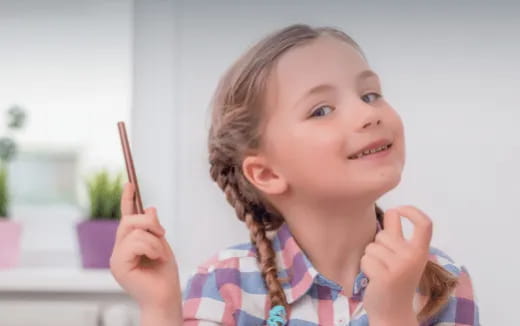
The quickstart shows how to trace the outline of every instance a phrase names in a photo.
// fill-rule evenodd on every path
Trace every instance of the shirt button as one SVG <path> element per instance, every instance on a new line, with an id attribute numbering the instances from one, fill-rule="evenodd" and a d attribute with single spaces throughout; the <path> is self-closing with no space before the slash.
<path id="1" fill-rule="evenodd" d="M 345 321 L 345 319 L 341 318 L 337 320 L 335 324 L 337 326 L 343 326 Z"/>
<path id="2" fill-rule="evenodd" d="M 361 279 L 361 285 L 364 289 L 368 284 L 368 279 L 364 277 Z"/>

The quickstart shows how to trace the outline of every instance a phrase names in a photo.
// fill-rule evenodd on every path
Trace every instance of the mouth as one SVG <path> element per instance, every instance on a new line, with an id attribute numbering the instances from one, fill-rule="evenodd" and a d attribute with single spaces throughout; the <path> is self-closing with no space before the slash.
<path id="1" fill-rule="evenodd" d="M 390 143 L 388 144 L 364 150 L 352 155 L 348 156 L 348 159 L 354 160 L 377 153 L 389 150 L 392 146 L 394 144 Z"/>

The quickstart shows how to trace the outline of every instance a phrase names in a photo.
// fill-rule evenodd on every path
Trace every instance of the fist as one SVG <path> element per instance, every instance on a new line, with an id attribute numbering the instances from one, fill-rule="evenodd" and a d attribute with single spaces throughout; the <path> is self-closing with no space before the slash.
<path id="1" fill-rule="evenodd" d="M 413 308 L 413 299 L 429 256 L 430 243 L 432 236 L 432 223 L 429 217 L 418 209 L 412 206 L 400 206 L 386 211 L 383 218 L 384 229 L 378 232 L 374 241 L 365 248 L 365 253 L 361 260 L 361 268 L 370 280 L 365 292 L 363 302 L 371 324 L 376 324 L 382 321 L 386 323 L 393 321 L 397 322 L 416 317 Z M 402 231 L 401 216 L 410 220 L 414 226 L 414 230 L 410 240 L 405 239 Z"/>

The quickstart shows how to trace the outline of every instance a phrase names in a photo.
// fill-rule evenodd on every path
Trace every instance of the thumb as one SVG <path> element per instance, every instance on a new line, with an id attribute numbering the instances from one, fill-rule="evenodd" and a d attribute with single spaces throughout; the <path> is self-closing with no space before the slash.
<path id="1" fill-rule="evenodd" d="M 124 187 L 123 192 L 121 198 L 121 204 L 120 202 L 122 216 L 131 215 L 133 215 L 137 213 L 135 209 L 134 198 L 135 187 L 134 186 L 131 182 L 127 182 Z"/>

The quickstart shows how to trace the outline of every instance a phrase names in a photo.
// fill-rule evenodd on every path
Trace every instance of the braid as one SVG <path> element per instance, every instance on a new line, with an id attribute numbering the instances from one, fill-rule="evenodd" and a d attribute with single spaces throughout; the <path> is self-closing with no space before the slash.
<path id="1" fill-rule="evenodd" d="M 275 256 L 271 241 L 265 232 L 278 227 L 283 223 L 283 219 L 279 216 L 268 212 L 264 205 L 260 203 L 246 199 L 240 189 L 242 190 L 240 180 L 241 172 L 236 170 L 234 165 L 229 165 L 219 164 L 215 161 L 211 161 L 212 163 L 210 170 L 211 176 L 223 191 L 226 195 L 227 200 L 235 210 L 236 214 L 240 221 L 244 221 L 250 232 L 250 239 L 257 252 L 257 260 L 260 266 L 261 274 L 269 295 L 271 307 L 279 305 L 284 306 L 286 311 L 289 311 L 289 306 L 281 283 L 288 280 L 278 277 L 278 273 Z"/>
<path id="2" fill-rule="evenodd" d="M 275 260 L 275 253 L 272 247 L 271 241 L 267 238 L 265 226 L 256 220 L 251 213 L 247 213 L 245 221 L 247 226 L 250 231 L 250 237 L 258 252 L 258 260 L 260 265 L 262 277 L 264 279 L 271 301 L 271 308 L 277 305 L 281 305 L 285 307 L 286 311 L 289 309 L 286 297 L 277 274 L 277 268 Z"/>
<path id="3" fill-rule="evenodd" d="M 442 307 L 449 301 L 450 292 L 457 286 L 457 278 L 437 263 L 430 260 L 428 260 L 421 278 L 419 285 L 419 290 L 424 294 L 428 294 L 428 301 L 418 314 L 417 318 L 419 321 L 423 321 L 439 312 Z M 382 209 L 376 205 L 375 207 L 377 220 L 383 225 L 384 213 Z"/>
<path id="4" fill-rule="evenodd" d="M 236 191 L 237 187 L 235 180 L 230 176 L 235 174 L 235 170 L 234 166 L 227 166 L 223 168 L 219 168 L 218 165 L 212 165 L 210 169 L 210 173 L 213 179 L 224 192 L 227 200 L 231 206 L 236 210 L 236 214 L 240 221 L 244 221 L 246 214 L 246 208 L 244 204 L 244 200 L 241 196 L 240 192 Z"/>

